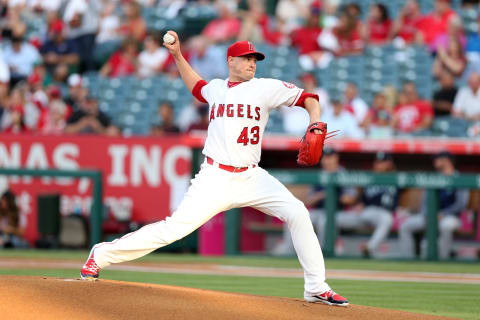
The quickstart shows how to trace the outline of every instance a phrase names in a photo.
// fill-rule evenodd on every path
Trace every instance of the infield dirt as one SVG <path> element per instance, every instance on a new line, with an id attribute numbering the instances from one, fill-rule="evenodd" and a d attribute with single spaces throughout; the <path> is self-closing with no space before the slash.
<path id="1" fill-rule="evenodd" d="M 297 299 L 259 296 L 239 294 L 171 286 L 114 281 L 110 280 L 84 281 L 73 279 L 38 277 L 0 276 L 1 319 L 65 319 L 69 320 L 84 319 L 230 319 L 240 319 L 244 320 L 255 319 L 281 320 L 286 319 L 336 319 L 340 320 L 389 319 L 393 320 L 428 319 L 450 319 L 448 318 L 354 305 L 346 307 L 333 307 L 320 304 L 312 304 Z"/>

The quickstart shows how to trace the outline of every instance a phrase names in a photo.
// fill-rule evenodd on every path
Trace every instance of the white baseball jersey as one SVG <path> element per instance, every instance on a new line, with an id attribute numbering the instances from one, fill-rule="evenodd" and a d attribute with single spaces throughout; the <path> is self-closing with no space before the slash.
<path id="1" fill-rule="evenodd" d="M 260 78 L 254 78 L 248 81 L 242 82 L 232 87 L 228 87 L 228 80 L 216 79 L 211 81 L 200 90 L 202 95 L 209 105 L 210 123 L 208 129 L 208 134 L 203 151 L 203 154 L 222 164 L 238 167 L 247 167 L 260 161 L 262 137 L 267 123 L 270 110 L 283 105 L 294 106 L 302 94 L 303 90 L 290 83 L 274 79 Z"/>

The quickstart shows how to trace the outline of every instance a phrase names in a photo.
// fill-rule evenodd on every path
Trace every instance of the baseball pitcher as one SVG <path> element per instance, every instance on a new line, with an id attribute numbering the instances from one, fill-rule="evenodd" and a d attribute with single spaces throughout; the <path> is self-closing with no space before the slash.
<path id="1" fill-rule="evenodd" d="M 316 95 L 308 93 L 292 84 L 273 79 L 254 78 L 257 62 L 265 59 L 264 54 L 256 51 L 253 43 L 242 41 L 232 44 L 227 50 L 228 79 L 215 79 L 207 83 L 192 68 L 182 55 L 178 35 L 173 31 L 168 31 L 169 36 L 164 39 L 164 45 L 171 53 L 185 85 L 197 99 L 209 104 L 209 123 L 207 137 L 203 151 L 205 158 L 200 170 L 191 181 L 189 188 L 177 210 L 163 221 L 151 224 L 112 242 L 101 243 L 94 246 L 81 272 L 82 279 L 97 279 L 100 270 L 112 264 L 136 259 L 186 236 L 198 228 L 218 213 L 237 207 L 251 207 L 282 220 L 288 225 L 299 260 L 304 270 L 304 297 L 306 301 L 343 306 L 348 305 L 348 300 L 333 291 L 325 281 L 325 267 L 321 249 L 310 220 L 309 213 L 303 203 L 294 197 L 280 182 L 259 166 L 262 139 L 270 111 L 282 105 L 303 107 L 308 111 L 311 123 L 304 137 L 297 161 L 304 166 L 318 163 L 322 153 L 324 140 L 327 136 L 326 124 L 320 122 L 320 106 Z"/>

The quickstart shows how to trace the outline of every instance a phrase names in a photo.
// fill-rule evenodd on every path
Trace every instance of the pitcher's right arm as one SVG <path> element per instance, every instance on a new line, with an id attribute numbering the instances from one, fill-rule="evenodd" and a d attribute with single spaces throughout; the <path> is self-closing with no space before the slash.
<path id="1" fill-rule="evenodd" d="M 193 88 L 194 88 L 198 81 L 203 80 L 195 71 L 186 60 L 183 56 L 180 49 L 180 43 L 179 38 L 176 32 L 170 30 L 167 32 L 175 38 L 175 42 L 172 44 L 168 44 L 164 42 L 163 44 L 169 51 L 172 55 L 175 61 L 176 65 L 185 84 L 189 91 L 192 92 Z"/>

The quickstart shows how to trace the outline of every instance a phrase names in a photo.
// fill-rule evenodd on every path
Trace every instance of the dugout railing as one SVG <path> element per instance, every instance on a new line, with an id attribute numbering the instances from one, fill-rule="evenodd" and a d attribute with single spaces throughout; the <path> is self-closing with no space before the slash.
<path id="1" fill-rule="evenodd" d="M 437 190 L 446 188 L 480 189 L 480 174 L 460 174 L 449 176 L 434 173 L 418 172 L 399 172 L 384 174 L 380 174 L 367 171 L 348 171 L 337 173 L 327 173 L 320 170 L 310 170 L 270 170 L 269 172 L 284 184 L 288 185 L 301 184 L 319 184 L 326 188 L 326 199 L 325 203 L 327 218 L 325 229 L 325 246 L 323 250 L 325 257 L 334 257 L 336 232 L 335 221 L 335 214 L 337 210 L 338 187 L 363 187 L 373 185 L 393 185 L 399 188 L 421 188 L 426 190 L 427 196 L 427 225 L 426 229 L 427 241 L 427 260 L 438 260 L 438 247 L 437 243 L 438 231 L 437 215 L 438 211 L 438 199 Z M 225 253 L 230 254 L 237 254 L 239 250 L 239 232 L 241 221 L 240 209 L 233 209 L 226 216 L 226 233 L 225 237 L 226 243 Z"/>
<path id="2" fill-rule="evenodd" d="M 90 247 L 97 243 L 101 242 L 102 238 L 102 202 L 103 196 L 102 173 L 98 170 L 69 170 L 47 169 L 25 169 L 19 168 L 15 169 L 5 168 L 0 168 L 0 175 L 13 176 L 49 177 L 83 178 L 90 178 L 93 182 L 92 201 L 91 210 L 89 215 L 90 223 L 90 236 L 89 243 Z"/>

